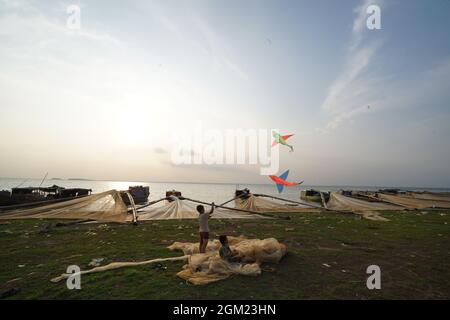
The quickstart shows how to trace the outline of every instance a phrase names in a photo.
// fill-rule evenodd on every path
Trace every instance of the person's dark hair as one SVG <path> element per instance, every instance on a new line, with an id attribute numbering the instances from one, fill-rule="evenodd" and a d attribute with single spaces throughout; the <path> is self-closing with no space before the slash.
<path id="1" fill-rule="evenodd" d="M 219 238 L 220 243 L 223 244 L 227 242 L 228 240 L 226 235 L 220 235 Z"/>
<path id="2" fill-rule="evenodd" d="M 205 212 L 204 211 L 204 206 L 202 205 L 198 205 L 196 208 L 199 213 Z"/>

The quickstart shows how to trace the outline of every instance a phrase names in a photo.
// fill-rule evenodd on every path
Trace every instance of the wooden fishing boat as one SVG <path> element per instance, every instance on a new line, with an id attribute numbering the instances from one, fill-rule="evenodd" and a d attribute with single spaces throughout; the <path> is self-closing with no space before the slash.
<path id="1" fill-rule="evenodd" d="M 0 191 L 0 206 L 11 206 L 31 204 L 40 204 L 44 202 L 61 200 L 68 200 L 77 197 L 86 196 L 90 194 L 92 190 L 83 188 L 66 188 L 55 185 L 48 187 L 20 187 L 12 188 L 11 191 L 6 190 Z"/>
<path id="2" fill-rule="evenodd" d="M 238 197 L 242 199 L 246 199 L 249 198 L 249 197 L 251 193 L 249 189 L 247 188 L 243 189 L 240 189 L 239 191 L 239 189 L 235 191 L 235 197 Z"/>
<path id="3" fill-rule="evenodd" d="M 172 202 L 174 200 L 173 197 L 180 198 L 182 197 L 182 193 L 180 191 L 174 190 L 169 190 L 171 191 L 166 191 L 166 198 L 168 198 L 167 201 Z"/>
<path id="4" fill-rule="evenodd" d="M 329 192 L 323 192 L 313 189 L 309 189 L 307 190 L 302 190 L 300 193 L 300 199 L 311 202 L 323 203 L 322 202 L 321 192 L 323 194 L 325 202 L 327 202 L 329 200 L 330 194 Z"/>
<path id="5" fill-rule="evenodd" d="M 135 204 L 139 204 L 146 203 L 150 194 L 149 187 L 147 186 L 129 186 L 128 191 L 127 189 L 128 192 L 132 197 Z M 130 205 L 130 201 L 127 194 L 125 192 L 121 192 L 121 196 L 126 205 Z"/>

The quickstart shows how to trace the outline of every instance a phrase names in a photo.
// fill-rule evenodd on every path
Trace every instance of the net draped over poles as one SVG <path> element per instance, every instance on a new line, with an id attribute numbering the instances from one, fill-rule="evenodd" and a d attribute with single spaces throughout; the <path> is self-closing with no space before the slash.
<path id="1" fill-rule="evenodd" d="M 237 274 L 249 276 L 257 276 L 261 274 L 261 264 L 265 262 L 272 263 L 277 263 L 283 258 L 286 253 L 287 249 L 286 245 L 279 243 L 276 238 L 261 239 L 248 239 L 242 236 L 238 237 L 229 236 L 228 240 L 231 250 L 236 253 L 240 261 L 231 263 L 221 258 L 218 251 L 221 245 L 218 240 L 209 241 L 206 249 L 206 253 L 202 254 L 198 253 L 199 243 L 190 243 L 176 242 L 167 248 L 171 250 L 181 250 L 185 255 L 189 255 L 188 263 L 183 266 L 183 270 L 177 273 L 177 276 L 195 285 L 202 285 L 228 278 L 232 275 Z"/>
<path id="2" fill-rule="evenodd" d="M 400 206 L 394 205 L 388 203 L 378 202 L 371 202 L 353 198 L 349 197 L 343 195 L 338 192 L 331 192 L 329 201 L 327 203 L 327 207 L 332 210 L 336 210 L 352 212 L 356 214 L 359 214 L 368 219 L 373 220 L 387 221 L 388 219 L 381 217 L 378 211 L 387 210 L 404 210 L 404 208 Z"/>
<path id="3" fill-rule="evenodd" d="M 251 194 L 246 198 L 239 198 L 235 199 L 235 208 L 242 209 L 251 211 L 262 212 L 310 212 L 319 211 L 319 209 L 297 206 L 288 205 L 280 202 L 267 199 L 256 196 Z"/>
<path id="4" fill-rule="evenodd" d="M 117 222 L 122 223 L 126 222 L 129 217 L 127 207 L 120 196 L 120 192 L 113 190 L 105 192 L 71 200 L 41 206 L 33 208 L 9 211 L 4 213 L 0 213 L 0 220 L 21 219 L 68 219 L 75 220 L 82 219 L 106 222 Z"/>
<path id="5" fill-rule="evenodd" d="M 446 192 L 437 193 L 433 192 L 424 191 L 422 192 L 411 192 L 405 193 L 408 195 L 414 198 L 428 200 L 434 200 L 450 202 L 450 193 Z"/>
<path id="6" fill-rule="evenodd" d="M 177 219 L 197 219 L 199 215 L 196 209 L 197 205 L 187 200 L 176 199 L 171 202 L 169 202 L 162 206 L 158 207 L 148 207 L 144 210 L 138 212 L 138 221 L 154 220 Z M 214 212 L 211 217 L 214 219 L 266 219 L 268 218 L 257 214 L 233 211 L 228 209 L 215 208 Z M 203 205 L 205 208 L 205 212 L 209 212 L 211 210 L 211 206 Z"/>
<path id="7" fill-rule="evenodd" d="M 289 200 L 278 199 L 272 200 L 269 196 L 248 194 L 247 196 L 234 199 L 235 207 L 223 208 L 216 207 L 211 218 L 216 219 L 269 219 L 274 217 L 265 217 L 263 213 L 276 212 L 319 212 L 323 210 L 359 214 L 365 218 L 373 220 L 386 221 L 379 212 L 385 210 L 394 211 L 433 208 L 450 208 L 450 193 L 414 192 L 405 192 L 394 194 L 379 192 L 360 192 L 352 196 L 344 195 L 340 192 L 331 192 L 329 200 L 326 204 L 326 208 L 321 208 L 319 204 L 314 204 L 312 208 L 302 204 L 286 204 Z M 12 210 L 0 213 L 0 220 L 21 219 L 63 219 L 126 223 L 134 221 L 136 214 L 138 221 L 175 219 L 198 219 L 198 214 L 196 208 L 199 201 L 186 198 L 182 200 L 177 198 L 160 206 L 149 206 L 142 208 L 136 212 L 134 207 L 130 210 L 122 200 L 121 192 L 114 190 L 61 202 L 48 204 L 44 203 L 37 207 Z M 200 201 L 204 206 L 206 212 L 210 211 L 211 206 Z"/>
<path id="8" fill-rule="evenodd" d="M 377 197 L 385 201 L 405 207 L 409 209 L 415 209 L 438 208 L 450 208 L 450 197 L 447 193 L 442 195 L 429 193 L 409 193 L 392 195 L 390 194 L 378 193 Z"/>
<path id="9" fill-rule="evenodd" d="M 89 220 L 103 222 L 117 222 L 122 223 L 133 222 L 134 218 L 123 201 L 119 191 L 113 190 L 85 197 L 62 202 L 45 205 L 33 208 L 16 210 L 0 213 L 0 220 L 21 219 L 59 219 L 82 220 Z M 177 199 L 161 206 L 155 207 L 148 207 L 138 213 L 138 221 L 177 219 L 198 219 L 198 213 L 196 209 L 196 204 L 183 200 Z M 211 218 L 216 219 L 268 219 L 268 217 L 250 213 L 234 211 L 228 209 L 216 208 Z M 212 206 L 204 205 L 206 212 L 208 212 Z"/>

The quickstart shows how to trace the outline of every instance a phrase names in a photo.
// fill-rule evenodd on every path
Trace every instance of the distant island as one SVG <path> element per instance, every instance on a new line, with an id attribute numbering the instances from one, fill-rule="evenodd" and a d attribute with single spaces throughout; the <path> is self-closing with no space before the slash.
<path id="1" fill-rule="evenodd" d="M 83 181 L 93 181 L 91 179 L 79 178 L 69 178 L 66 180 L 70 180 Z"/>

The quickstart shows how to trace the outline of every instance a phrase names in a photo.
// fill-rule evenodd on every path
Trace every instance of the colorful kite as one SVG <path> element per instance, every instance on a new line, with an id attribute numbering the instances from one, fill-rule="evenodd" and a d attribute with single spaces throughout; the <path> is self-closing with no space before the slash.
<path id="1" fill-rule="evenodd" d="M 276 183 L 277 188 L 279 193 L 281 193 L 282 192 L 284 187 L 300 185 L 300 184 L 304 182 L 302 181 L 298 183 L 286 181 L 287 178 L 289 173 L 289 170 L 288 170 L 281 175 L 279 177 L 274 175 L 269 175 L 269 178 Z"/>
<path id="2" fill-rule="evenodd" d="M 278 133 L 274 131 L 273 130 L 272 134 L 275 139 L 272 144 L 272 147 L 278 144 L 281 144 L 286 146 L 289 147 L 291 152 L 293 151 L 293 146 L 288 144 L 286 140 L 288 140 L 294 134 L 285 135 L 283 136 Z"/>

